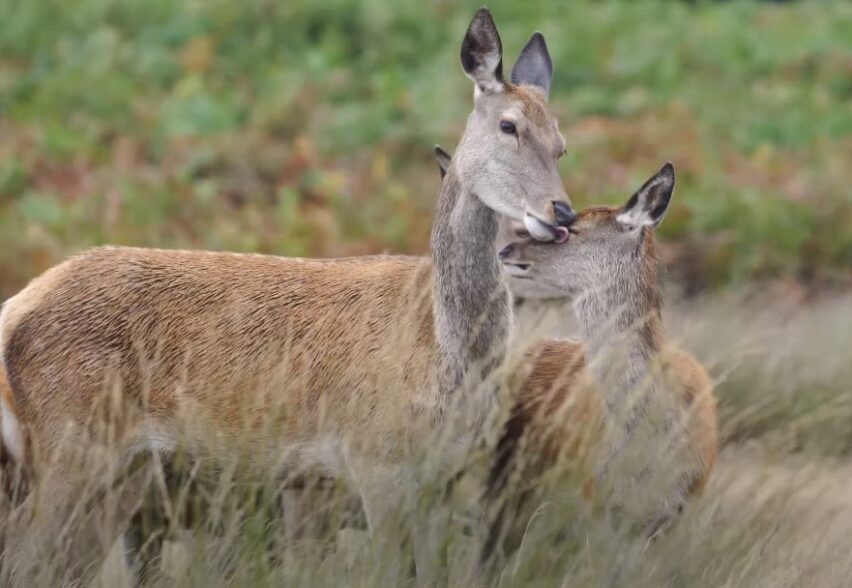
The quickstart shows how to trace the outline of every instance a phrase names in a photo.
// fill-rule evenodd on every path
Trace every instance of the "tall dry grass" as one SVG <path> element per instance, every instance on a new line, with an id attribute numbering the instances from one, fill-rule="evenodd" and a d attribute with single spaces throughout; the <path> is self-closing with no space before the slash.
<path id="1" fill-rule="evenodd" d="M 449 547 L 448 573 L 451 585 L 544 586 L 731 586 L 847 586 L 852 571 L 852 296 L 809 304 L 764 304 L 759 295 L 738 293 L 672 303 L 666 315 L 670 335 L 706 363 L 717 382 L 723 450 L 706 495 L 689 507 L 677 526 L 653 544 L 615 527 L 580 498 L 580 478 L 569 470 L 547 478 L 535 500 L 518 549 L 495 575 L 476 574 L 479 540 L 476 511 L 479 487 L 467 478 L 458 485 L 451 505 L 455 518 L 442 538 Z M 405 530 L 415 505 L 444 500 L 439 491 L 401 509 L 400 517 L 371 537 L 366 530 L 357 502 L 342 484 L 308 475 L 297 483 L 271 474 L 244 473 L 245 455 L 220 460 L 203 459 L 186 465 L 172 459 L 170 467 L 180 475 L 165 476 L 158 459 L 138 464 L 132 474 L 114 471 L 90 455 L 87 485 L 71 521 L 58 527 L 33 523 L 27 504 L 12 513 L 7 508 L 0 526 L 5 544 L 40 546 L 3 565 L 27 572 L 27 586 L 56 586 L 65 576 L 68 559 L 83 546 L 102 555 L 95 583 L 101 586 L 131 585 L 119 535 L 134 508 L 143 504 L 149 542 L 164 541 L 151 586 L 357 586 L 402 585 L 411 581 Z M 36 514 L 50 513 L 51 504 L 36 504 Z M 69 533 L 70 528 L 87 529 L 83 536 Z"/>

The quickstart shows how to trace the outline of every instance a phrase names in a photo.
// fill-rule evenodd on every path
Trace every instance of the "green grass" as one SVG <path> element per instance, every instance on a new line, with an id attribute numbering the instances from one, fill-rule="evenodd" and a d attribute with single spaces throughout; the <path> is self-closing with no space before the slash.
<path id="1" fill-rule="evenodd" d="M 458 44 L 476 4 L 440 2 L 317 2 L 113 0 L 42 1 L 0 0 L 0 137 L 0 295 L 10 295 L 34 275 L 74 251 L 104 242 L 167 247 L 193 247 L 325 256 L 391 251 L 425 253 L 438 180 L 428 149 L 436 142 L 453 147 L 470 106 L 471 87 L 458 65 Z M 844 2 L 751 3 L 595 2 L 491 2 L 510 64 L 533 29 L 545 32 L 556 64 L 552 103 L 570 147 L 561 168 L 567 188 L 578 204 L 620 201 L 666 159 L 673 159 L 680 173 L 676 205 L 664 230 L 673 261 L 692 268 L 692 281 L 704 287 L 782 275 L 814 283 L 849 283 L 852 258 L 852 202 L 849 192 L 852 151 L 852 6 Z"/>

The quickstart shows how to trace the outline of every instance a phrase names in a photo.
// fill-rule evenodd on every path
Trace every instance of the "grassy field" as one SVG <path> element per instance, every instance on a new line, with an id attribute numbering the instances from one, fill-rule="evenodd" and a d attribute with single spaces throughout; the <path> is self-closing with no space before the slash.
<path id="1" fill-rule="evenodd" d="M 508 65 L 533 29 L 545 32 L 556 66 L 551 100 L 569 147 L 560 167 L 566 187 L 578 206 L 618 202 L 668 158 L 678 169 L 678 191 L 659 239 L 671 292 L 666 322 L 674 338 L 703 361 L 716 380 L 723 452 L 709 489 L 669 534 L 650 546 L 614 531 L 579 500 L 576 479 L 544 489 L 520 551 L 494 583 L 506 587 L 846 587 L 852 574 L 852 296 L 852 2 L 577 2 L 493 0 L 489 3 L 503 38 Z M 426 252 L 438 178 L 430 147 L 437 142 L 452 150 L 471 104 L 471 86 L 458 65 L 458 43 L 477 4 L 439 1 L 99 0 L 0 0 L 0 300 L 12 295 L 30 278 L 74 252 L 98 243 L 199 248 L 320 256 Z M 351 498 L 339 487 L 310 495 L 313 505 L 303 520 L 293 521 L 293 502 L 309 498 L 285 492 L 283 509 L 276 479 L 239 480 L 227 467 L 211 472 L 209 519 L 170 537 L 158 586 L 351 586 L 402 585 L 409 562 L 396 560 L 399 536 L 392 528 L 374 543 L 357 524 L 337 529 L 352 512 Z M 109 556 L 98 583 L 109 588 L 129 582 L 111 528 L 117 519 L 97 511 L 99 549 Z M 453 585 L 466 586 L 475 544 L 458 525 L 450 531 Z M 34 555 L 35 586 L 56 586 L 54 566 L 68 547 L 58 537 L 54 550 Z M 0 520 L 0 533 L 7 544 L 43 532 Z M 107 478 L 95 478 L 91 490 L 99 491 Z"/>
<path id="2" fill-rule="evenodd" d="M 466 500 L 477 501 L 471 485 L 461 487 L 455 503 L 460 518 L 444 537 L 449 545 L 451 586 L 492 585 L 517 588 L 574 586 L 705 587 L 846 587 L 852 570 L 852 386 L 852 298 L 847 296 L 792 312 L 786 304 L 764 304 L 747 294 L 672 303 L 666 313 L 670 334 L 703 361 L 717 381 L 722 447 L 720 460 L 704 496 L 689 506 L 677 526 L 652 545 L 614 529 L 582 501 L 577 471 L 565 470 L 542 486 L 520 548 L 499 575 L 472 582 L 467 574 L 476 562 L 476 538 L 464 533 Z M 340 485 L 309 492 L 288 490 L 282 494 L 278 477 L 241 477 L 227 464 L 194 472 L 203 484 L 180 486 L 170 494 L 170 513 L 193 507 L 200 493 L 211 509 L 186 530 L 175 526 L 170 533 L 156 586 L 390 586 L 407 584 L 408 560 L 399 556 L 403 525 L 386 529 L 372 542 L 357 511 L 358 506 Z M 107 558 L 98 580 L 100 587 L 129 586 L 120 543 L 114 543 L 118 504 L 101 499 L 90 515 L 97 530 L 95 544 Z M 54 566 L 71 546 L 59 536 L 51 549 L 35 554 L 30 562 L 37 571 L 33 586 L 55 586 Z M 24 541 L 45 531 L 32 527 L 19 531 L 7 523 L 4 541 Z M 140 486 L 134 482 L 113 486 L 108 493 L 136 492 Z M 92 477 L 89 493 L 101 492 L 108 477 Z"/>

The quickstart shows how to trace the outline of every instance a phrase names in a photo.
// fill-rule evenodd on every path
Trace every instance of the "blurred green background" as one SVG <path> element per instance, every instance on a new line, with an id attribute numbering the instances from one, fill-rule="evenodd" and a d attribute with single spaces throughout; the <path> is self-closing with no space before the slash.
<path id="1" fill-rule="evenodd" d="M 457 52 L 468 21 L 481 2 L 350 0 L 0 0 L 0 297 L 8 297 L 39 272 L 73 252 L 100 243 L 255 251 L 291 255 L 332 256 L 388 252 L 425 253 L 439 181 L 430 147 L 437 142 L 452 150 L 471 106 L 472 86 L 460 69 Z M 737 3 L 525 1 L 493 0 L 489 3 L 502 36 L 507 68 L 534 29 L 544 31 L 556 64 L 551 101 L 569 145 L 560 170 L 575 204 L 619 203 L 666 159 L 674 160 L 680 178 L 673 209 L 663 228 L 663 257 L 671 276 L 694 291 L 760 280 L 777 280 L 814 287 L 842 287 L 852 280 L 852 2 Z"/>

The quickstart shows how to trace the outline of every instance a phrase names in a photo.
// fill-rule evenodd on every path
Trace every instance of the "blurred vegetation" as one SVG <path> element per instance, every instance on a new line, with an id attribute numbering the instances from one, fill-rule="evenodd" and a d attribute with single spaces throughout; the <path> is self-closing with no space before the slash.
<path id="1" fill-rule="evenodd" d="M 438 177 L 429 148 L 436 142 L 452 149 L 471 105 L 471 86 L 458 65 L 458 48 L 467 23 L 480 2 L 241 0 L 0 0 L 0 297 L 11 295 L 31 277 L 76 250 L 99 243 L 240 250 L 319 256 L 426 251 Z M 620 201 L 667 158 L 676 162 L 680 181 L 672 217 L 664 224 L 665 258 L 677 276 L 696 288 L 778 276 L 814 283 L 851 283 L 852 253 L 852 2 L 752 3 L 490 1 L 502 37 L 508 66 L 533 29 L 544 31 L 557 65 L 551 100 L 570 148 L 560 167 L 576 205 Z"/>

